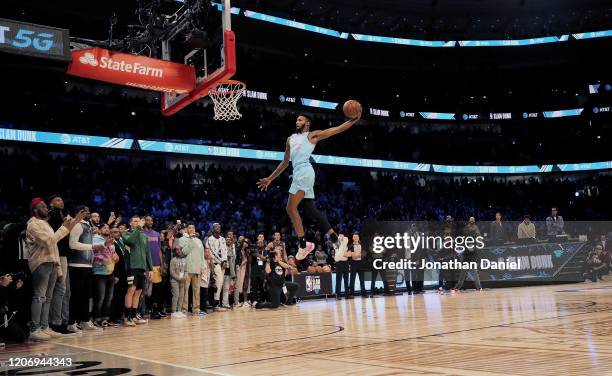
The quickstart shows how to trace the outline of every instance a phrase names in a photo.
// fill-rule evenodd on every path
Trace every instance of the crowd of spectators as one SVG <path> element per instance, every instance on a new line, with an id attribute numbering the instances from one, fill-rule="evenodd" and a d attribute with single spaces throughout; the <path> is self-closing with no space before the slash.
<path id="1" fill-rule="evenodd" d="M 65 252 L 62 272 L 53 267 L 52 246 L 40 256 L 28 260 L 31 279 L 15 274 L 2 276 L 3 305 L 29 279 L 27 287 L 35 296 L 31 311 L 32 339 L 45 340 L 58 335 L 72 335 L 82 330 L 96 330 L 121 323 L 130 326 L 146 322 L 145 312 L 153 319 L 172 313 L 176 319 L 185 317 L 185 312 L 200 316 L 205 315 L 208 305 L 220 311 L 249 302 L 251 306 L 274 308 L 282 302 L 292 304 L 296 286 L 286 283 L 288 293 L 279 299 L 281 280 L 264 290 L 264 279 L 252 271 L 261 269 L 261 275 L 271 273 L 270 261 L 291 273 L 322 267 L 327 271 L 347 261 L 325 235 L 311 228 L 306 236 L 317 244 L 316 251 L 303 261 L 295 260 L 296 244 L 285 211 L 289 175 L 284 175 L 266 192 L 257 191 L 256 179 L 268 175 L 273 166 L 265 163 L 256 166 L 207 160 L 200 163 L 145 156 L 53 152 L 31 148 L 1 150 L 0 209 L 3 213 L 0 223 L 5 241 L 24 229 L 27 236 L 23 247 L 3 241 L 2 264 L 5 273 L 20 269 L 18 254 L 43 249 L 34 239 L 67 239 L 68 245 L 58 242 L 56 247 L 91 253 L 85 270 L 83 260 L 72 260 L 74 252 Z M 566 220 L 604 220 L 610 211 L 609 189 L 612 179 L 607 173 L 546 179 L 527 177 L 510 179 L 471 177 L 444 177 L 362 169 L 317 166 L 316 201 L 338 233 L 349 234 L 359 232 L 366 220 L 433 221 L 468 221 L 466 228 L 476 227 L 476 221 L 491 222 L 499 211 L 505 221 L 520 220 L 528 213 L 535 220 L 548 220 L 550 207 L 558 204 Z M 588 258 L 588 277 L 599 278 L 609 269 L 609 261 L 595 253 Z M 65 295 L 45 302 L 45 294 L 52 296 L 54 287 L 41 280 L 53 280 L 66 291 L 71 290 L 70 302 L 59 303 Z M 506 240 L 521 240 L 521 231 L 512 228 Z M 22 341 L 26 333 L 17 331 L 3 335 Z M 336 279 L 344 279 L 346 290 L 349 270 L 343 267 Z M 46 204 L 50 207 L 49 225 L 56 231 L 54 236 L 45 219 Z M 347 248 L 350 254 L 358 254 L 353 241 Z M 193 251 L 203 256 L 200 261 L 188 255 Z M 92 313 L 87 309 L 90 296 L 94 302 Z M 130 257 L 126 257 L 126 247 L 131 247 Z M 172 274 L 181 276 L 172 284 Z M 58 197 L 63 198 L 61 209 L 57 203 Z M 172 243 L 183 245 L 175 250 Z M 351 287 L 356 282 L 352 272 Z"/>
<path id="2" fill-rule="evenodd" d="M 209 230 L 212 222 L 220 222 L 251 237 L 258 232 L 280 230 L 285 234 L 290 226 L 284 209 L 290 177 L 286 173 L 266 192 L 257 191 L 256 180 L 270 172 L 274 164 L 217 164 L 213 161 L 182 163 L 161 158 L 95 154 L 52 153 L 27 148 L 23 149 L 2 150 L 0 171 L 4 177 L 0 183 L 0 207 L 3 213 L 2 223 L 24 220 L 28 214 L 27 205 L 29 198 L 51 192 L 63 192 L 69 206 L 87 202 L 92 211 L 108 214 L 112 211 L 125 216 L 135 213 L 151 213 L 162 227 L 175 223 L 177 219 L 194 222 L 199 230 Z M 416 175 L 405 173 L 317 165 L 316 203 L 328 216 L 331 224 L 341 231 L 359 230 L 363 219 L 398 220 L 441 220 L 448 215 L 465 221 L 473 215 L 478 221 L 493 220 L 497 211 L 502 212 L 505 220 L 521 220 L 528 213 L 533 221 L 544 220 L 551 206 L 560 205 L 565 218 L 572 220 L 605 220 L 610 204 L 607 195 L 612 179 L 608 174 L 546 178 L 525 176 L 519 179 L 472 177 L 441 177 L 437 175 Z"/>
<path id="3" fill-rule="evenodd" d="M 513 39 L 530 38 L 565 34 L 569 32 L 594 31 L 607 28 L 606 17 L 610 17 L 612 10 L 608 7 L 576 7 L 562 9 L 548 9 L 540 5 L 524 3 L 497 4 L 495 10 L 487 12 L 487 6 L 472 10 L 468 4 L 456 5 L 433 2 L 424 6 L 420 4 L 378 4 L 374 7 L 365 6 L 360 8 L 327 2 L 297 3 L 288 6 L 284 3 L 270 4 L 263 2 L 245 2 L 236 2 L 252 10 L 348 32 L 430 40 Z M 456 6 L 462 6 L 463 12 L 456 11 Z"/>

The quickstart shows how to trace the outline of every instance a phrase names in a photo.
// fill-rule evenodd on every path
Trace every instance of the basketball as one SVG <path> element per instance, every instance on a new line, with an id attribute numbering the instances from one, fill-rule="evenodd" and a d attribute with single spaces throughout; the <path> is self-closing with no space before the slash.
<path id="1" fill-rule="evenodd" d="M 322 267 L 322 272 L 327 273 L 331 272 L 331 267 L 328 265 L 326 265 Z"/>
<path id="2" fill-rule="evenodd" d="M 316 269 L 316 273 L 322 273 L 322 268 L 321 266 L 317 266 Z"/>
<path id="3" fill-rule="evenodd" d="M 362 111 L 362 107 L 360 103 L 358 101 L 354 100 L 349 100 L 344 103 L 343 107 L 343 111 L 345 116 L 351 119 L 357 117 Z"/>
<path id="4" fill-rule="evenodd" d="M 309 274 L 313 274 L 316 273 L 316 267 L 314 266 L 309 266 L 307 269 L 307 273 Z"/>

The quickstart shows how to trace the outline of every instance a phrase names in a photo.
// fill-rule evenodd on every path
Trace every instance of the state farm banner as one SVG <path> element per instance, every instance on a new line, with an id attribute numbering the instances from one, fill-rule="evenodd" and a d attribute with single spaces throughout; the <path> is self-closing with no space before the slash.
<path id="1" fill-rule="evenodd" d="M 97 47 L 72 52 L 72 62 L 68 68 L 67 73 L 71 75 L 129 86 L 150 90 L 186 94 L 195 88 L 195 71 L 192 66 L 141 56 L 111 51 Z"/>

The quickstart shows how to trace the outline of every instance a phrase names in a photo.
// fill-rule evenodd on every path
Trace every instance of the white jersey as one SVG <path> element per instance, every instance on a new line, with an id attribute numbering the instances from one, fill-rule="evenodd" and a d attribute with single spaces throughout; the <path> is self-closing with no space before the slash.
<path id="1" fill-rule="evenodd" d="M 301 133 L 296 133 L 289 137 L 290 154 L 290 158 L 292 165 L 294 169 L 299 165 L 304 164 L 310 164 L 310 158 L 313 152 L 316 145 L 310 142 L 308 138 L 309 132 L 305 132 Z"/>

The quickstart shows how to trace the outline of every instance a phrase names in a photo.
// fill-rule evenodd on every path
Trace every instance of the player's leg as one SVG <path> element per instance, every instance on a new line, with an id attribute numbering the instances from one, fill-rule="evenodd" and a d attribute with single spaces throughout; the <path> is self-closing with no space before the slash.
<path id="1" fill-rule="evenodd" d="M 286 211 L 290 218 L 297 236 L 300 242 L 300 248 L 305 248 L 305 244 L 302 244 L 303 241 L 305 243 L 304 237 L 305 233 L 303 225 L 302 220 L 299 214 L 298 207 L 300 203 L 303 199 L 305 194 L 303 190 L 297 190 L 295 194 L 290 192 L 287 202 Z"/>
<path id="2" fill-rule="evenodd" d="M 324 214 L 315 207 L 314 199 L 308 198 L 303 198 L 303 207 L 304 211 L 308 218 L 315 222 L 321 231 L 323 231 L 329 235 L 330 239 L 335 244 L 339 238 L 330 224 L 325 214 Z"/>
<path id="3" fill-rule="evenodd" d="M 305 240 L 305 232 L 301 218 L 299 214 L 298 207 L 300 203 L 303 199 L 305 194 L 304 190 L 295 190 L 290 192 L 286 209 L 298 238 L 298 251 L 295 257 L 299 260 L 303 260 L 308 254 L 314 250 L 314 244 Z"/>

